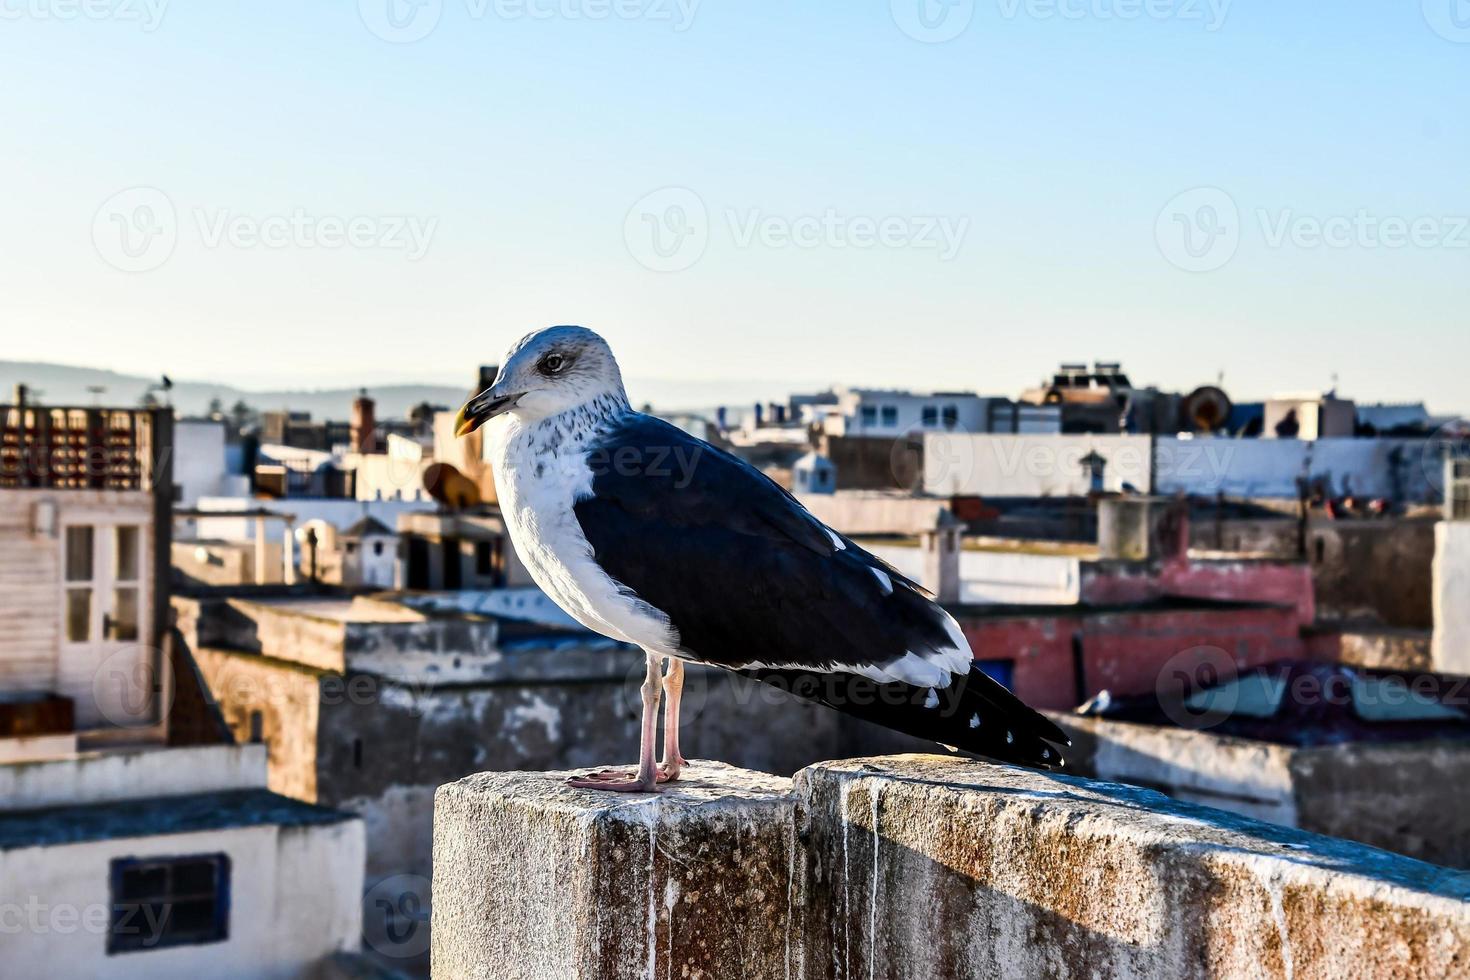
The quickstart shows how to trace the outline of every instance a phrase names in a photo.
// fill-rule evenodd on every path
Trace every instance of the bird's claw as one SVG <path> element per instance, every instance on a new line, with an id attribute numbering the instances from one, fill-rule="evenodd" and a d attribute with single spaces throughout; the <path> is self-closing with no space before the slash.
<path id="1" fill-rule="evenodd" d="M 663 781 L 660 777 L 652 782 L 640 779 L 637 773 L 624 772 L 616 770 L 603 770 L 585 776 L 567 778 L 566 783 L 569 787 L 621 793 L 639 793 L 656 792 L 657 783 Z"/>

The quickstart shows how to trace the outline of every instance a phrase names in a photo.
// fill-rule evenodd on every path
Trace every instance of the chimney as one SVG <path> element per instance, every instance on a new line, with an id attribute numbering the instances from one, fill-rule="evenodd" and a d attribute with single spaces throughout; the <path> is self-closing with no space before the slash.
<path id="1" fill-rule="evenodd" d="M 360 454 L 370 454 L 377 451 L 377 440 L 375 420 L 375 403 L 367 394 L 366 389 L 361 389 L 359 397 L 353 402 L 350 435 L 350 445 L 353 452 Z"/>
<path id="2" fill-rule="evenodd" d="M 934 527 L 921 532 L 924 567 L 922 585 L 936 596 L 941 605 L 960 601 L 960 559 L 963 525 L 948 508 L 942 508 L 937 512 Z"/>
<path id="3" fill-rule="evenodd" d="M 1182 559 L 1187 556 L 1189 537 L 1188 504 L 1181 499 L 1130 495 L 1101 498 L 1098 502 L 1098 542 L 1101 559 L 1110 560 L 1162 562 Z"/>

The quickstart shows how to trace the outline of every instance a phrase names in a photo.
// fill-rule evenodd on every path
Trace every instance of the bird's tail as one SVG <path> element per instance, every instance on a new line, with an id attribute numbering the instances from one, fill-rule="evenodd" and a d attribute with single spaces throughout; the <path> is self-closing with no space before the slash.
<path id="1" fill-rule="evenodd" d="M 738 671 L 762 682 L 888 728 L 996 760 L 1046 769 L 1061 768 L 1065 762 L 1059 746 L 1070 745 L 1070 740 L 1055 724 L 1022 702 L 1006 688 L 972 665 L 968 676 L 956 677 L 949 688 L 922 688 L 900 683 L 882 683 L 851 673 L 759 668 Z"/>

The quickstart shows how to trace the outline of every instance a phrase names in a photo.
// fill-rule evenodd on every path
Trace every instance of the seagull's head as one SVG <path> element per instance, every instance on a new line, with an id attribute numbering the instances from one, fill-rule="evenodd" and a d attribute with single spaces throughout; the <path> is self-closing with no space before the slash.
<path id="1" fill-rule="evenodd" d="M 512 346 L 503 356 L 494 385 L 467 401 L 456 418 L 456 436 L 468 435 L 496 416 L 511 413 L 527 421 L 551 416 L 599 399 L 611 398 L 617 404 L 627 404 L 619 367 L 606 341 L 592 330 L 577 326 L 555 326 L 531 333 Z"/>

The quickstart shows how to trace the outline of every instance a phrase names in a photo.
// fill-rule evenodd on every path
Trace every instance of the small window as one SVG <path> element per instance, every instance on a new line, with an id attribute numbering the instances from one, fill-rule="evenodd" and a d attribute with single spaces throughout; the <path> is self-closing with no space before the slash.
<path id="1" fill-rule="evenodd" d="M 93 528 L 89 526 L 74 526 L 66 528 L 65 542 L 66 546 L 66 560 L 65 564 L 66 580 L 73 582 L 84 582 L 91 581 L 93 577 Z"/>
<path id="2" fill-rule="evenodd" d="M 114 590 L 113 613 L 110 619 L 110 627 L 111 639 L 126 642 L 136 642 L 139 637 L 138 589 L 134 587 L 118 588 Z"/>
<path id="3" fill-rule="evenodd" d="M 75 643 L 88 642 L 90 639 L 91 601 L 92 590 L 87 588 L 68 589 L 66 595 L 66 625 L 67 641 Z"/>
<path id="4" fill-rule="evenodd" d="M 345 550 L 348 555 L 356 554 L 357 548 L 357 544 L 354 542 L 347 542 L 345 545 Z"/>
<path id="5" fill-rule="evenodd" d="M 180 946 L 220 942 L 228 938 L 230 860 L 226 854 L 163 859 L 118 859 L 111 861 L 111 920 L 107 940 L 108 955 Z"/>
<path id="6" fill-rule="evenodd" d="M 495 543 L 490 541 L 477 541 L 475 545 L 475 555 L 476 575 L 481 576 L 492 576 L 496 574 L 495 563 Z"/>
<path id="7" fill-rule="evenodd" d="M 958 422 L 958 408 L 954 405 L 945 405 L 942 414 L 944 426 L 951 429 L 957 426 Z"/>
<path id="8" fill-rule="evenodd" d="M 379 557 L 383 555 L 384 551 L 384 543 L 381 541 L 375 541 L 373 544 L 373 553 L 375 557 Z"/>
<path id="9" fill-rule="evenodd" d="M 866 426 L 876 425 L 877 420 L 877 406 L 865 405 L 860 407 L 860 415 L 862 423 Z"/>
<path id="10" fill-rule="evenodd" d="M 261 744 L 264 740 L 264 730 L 263 713 L 258 710 L 250 712 L 249 721 L 249 742 L 252 744 Z"/>
<path id="11" fill-rule="evenodd" d="M 924 406 L 921 413 L 923 426 L 932 428 L 937 426 L 939 418 L 938 408 L 935 406 Z"/>
<path id="12" fill-rule="evenodd" d="M 139 528 L 135 526 L 117 526 L 115 531 L 116 579 L 121 582 L 133 582 L 139 579 Z"/>
<path id="13" fill-rule="evenodd" d="M 896 426 L 898 418 L 898 411 L 896 406 L 890 405 L 883 405 L 881 411 L 883 424 L 886 426 Z"/>

